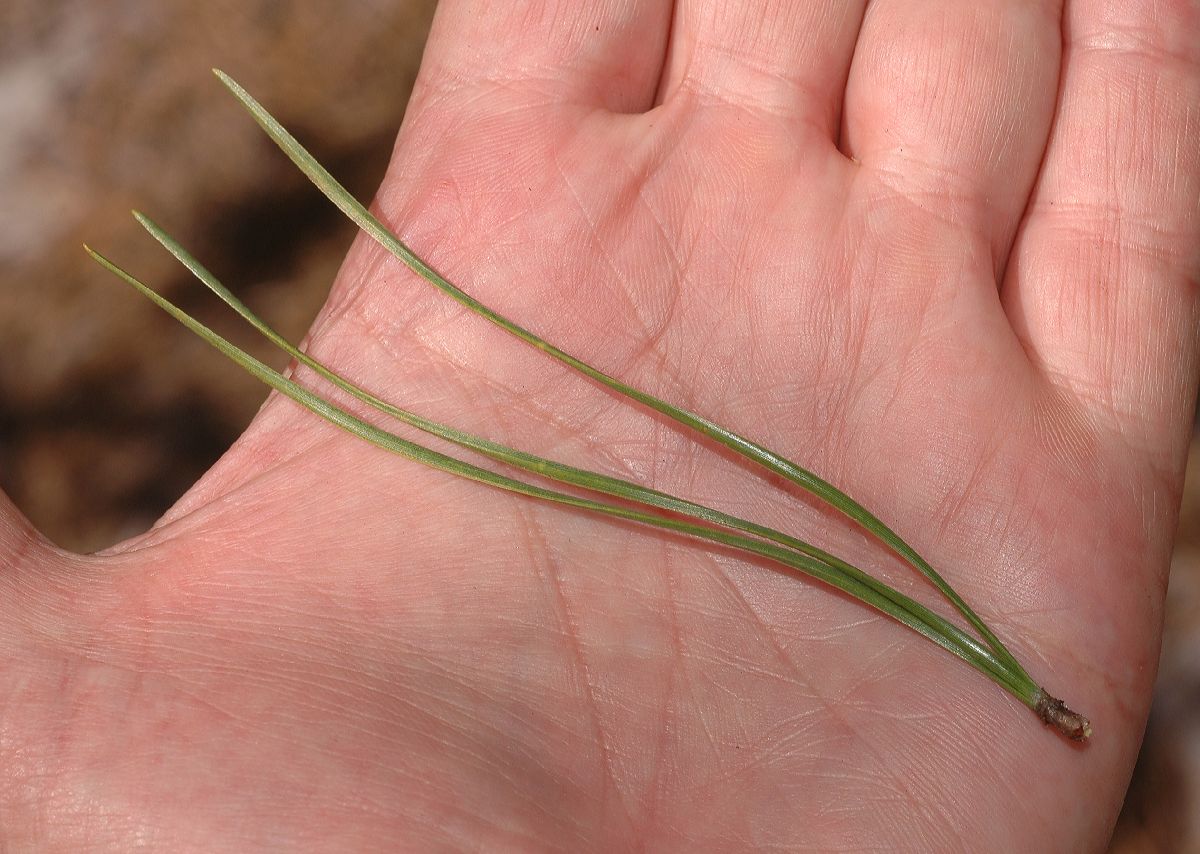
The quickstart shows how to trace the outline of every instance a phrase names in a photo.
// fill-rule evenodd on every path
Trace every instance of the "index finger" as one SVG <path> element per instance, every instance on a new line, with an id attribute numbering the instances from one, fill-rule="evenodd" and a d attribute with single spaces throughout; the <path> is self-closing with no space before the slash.
<path id="1" fill-rule="evenodd" d="M 1064 65 L 1060 82 L 1059 105 L 1039 177 L 1006 278 L 1003 297 L 1015 330 L 1044 375 L 1118 430 L 1127 441 L 1179 460 L 1195 397 L 1198 366 L 1200 307 L 1197 273 L 1200 265 L 1200 9 L 1197 0 L 1068 0 L 1064 20 Z"/>

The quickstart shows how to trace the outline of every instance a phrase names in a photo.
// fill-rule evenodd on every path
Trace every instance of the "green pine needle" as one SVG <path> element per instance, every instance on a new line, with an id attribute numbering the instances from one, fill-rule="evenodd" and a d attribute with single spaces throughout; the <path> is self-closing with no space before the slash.
<path id="1" fill-rule="evenodd" d="M 588 377 L 716 441 L 740 455 L 789 480 L 857 522 L 926 576 L 1008 666 L 1028 680 L 1028 675 L 1004 645 L 938 572 L 895 532 L 856 501 L 820 477 L 779 454 L 697 414 L 678 407 L 620 381 L 569 354 L 485 306 L 436 272 L 361 204 L 253 97 L 228 75 L 216 68 L 213 72 L 250 113 L 266 133 L 327 198 L 367 234 L 424 279 L 478 315 Z"/>
<path id="2" fill-rule="evenodd" d="M 179 243 L 143 214 L 134 212 L 137 221 L 201 282 L 272 343 L 334 385 L 376 409 L 413 427 L 527 472 L 571 485 L 693 518 L 698 521 L 763 538 L 816 559 L 895 603 L 932 628 L 953 637 L 956 642 L 981 658 L 980 665 L 995 669 L 1005 669 L 990 650 L 939 615 L 854 566 L 806 542 L 778 531 L 639 484 L 545 459 L 441 424 L 390 404 L 349 381 L 294 346 L 255 314 Z M 1013 673 L 1009 677 L 1028 703 L 1037 685 L 1020 683 L 1019 674 Z"/>
<path id="3" fill-rule="evenodd" d="M 507 491 L 701 539 L 774 561 L 824 582 L 901 622 L 964 660 L 1035 709 L 1036 697 L 1028 694 L 1009 671 L 986 648 L 915 601 L 892 589 L 884 596 L 877 591 L 880 582 L 869 585 L 843 570 L 795 550 L 701 525 L 555 491 L 499 474 L 402 438 L 354 416 L 275 371 L 228 341 L 90 247 L 84 246 L 88 254 L 251 375 L 340 428 L 379 447 L 437 469 Z M 440 430 L 468 436 L 437 425 Z"/>
<path id="4" fill-rule="evenodd" d="M 479 315 L 586 376 L 666 416 L 800 486 L 859 524 L 921 572 L 979 634 L 982 642 L 923 605 L 846 562 L 795 537 L 738 517 L 627 481 L 544 459 L 435 422 L 381 400 L 294 347 L 253 313 L 171 237 L 142 214 L 135 214 L 139 222 L 204 284 L 274 344 L 331 383 L 378 410 L 409 425 L 528 473 L 638 504 L 637 509 L 556 491 L 485 469 L 402 438 L 366 422 L 277 373 L 213 332 L 115 264 L 85 246 L 92 257 L 258 379 L 339 427 L 378 446 L 433 467 L 507 491 L 696 538 L 770 560 L 827 583 L 905 625 L 963 659 L 1036 711 L 1043 721 L 1074 740 L 1090 738 L 1090 723 L 1039 687 L 996 636 L 927 561 L 878 518 L 833 485 L 778 454 L 707 419 L 623 383 L 563 351 L 479 302 L 437 273 L 354 198 L 250 95 L 226 74 L 213 70 L 268 134 L 318 188 L 358 226 L 428 282 Z M 663 516 L 660 510 L 686 518 Z"/>

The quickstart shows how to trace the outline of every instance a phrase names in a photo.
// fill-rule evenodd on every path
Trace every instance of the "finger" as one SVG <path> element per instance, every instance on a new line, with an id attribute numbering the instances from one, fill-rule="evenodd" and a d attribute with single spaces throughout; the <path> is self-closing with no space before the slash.
<path id="1" fill-rule="evenodd" d="M 414 98 L 433 91 L 467 89 L 470 93 L 511 87 L 553 101 L 579 102 L 619 112 L 638 112 L 650 108 L 661 72 L 671 11 L 671 0 L 530 0 L 526 2 L 491 2 L 487 0 L 440 0 L 433 24 Z"/>
<path id="2" fill-rule="evenodd" d="M 1200 5 L 1194 1 L 1081 0 L 1068 3 L 1064 20 L 1065 56 L 1059 111 L 1003 295 L 1010 316 L 1029 353 L 1051 379 L 1073 391 L 1096 410 L 1114 415 L 1127 439 L 1170 435 L 1170 446 L 1181 444 L 1196 381 L 1198 270 L 1200 266 L 1200 34 Z M 1163 433 L 1164 419 L 1178 429 Z"/>
<path id="3" fill-rule="evenodd" d="M 839 127 L 842 94 L 866 0 L 824 0 L 804 2 L 789 0 L 749 3 L 678 0 L 667 67 L 662 86 L 663 100 L 682 92 L 801 119 L 832 139 Z"/>
<path id="4" fill-rule="evenodd" d="M 1060 54 L 1060 0 L 873 0 L 867 11 L 846 90 L 844 150 L 899 193 L 921 204 L 932 200 L 953 222 L 988 240 L 996 273 L 1000 273 L 1038 168 L 1053 112 Z"/>
<path id="5" fill-rule="evenodd" d="M 21 569 L 36 556 L 41 556 L 47 549 L 46 543 L 34 527 L 4 493 L 0 491 L 0 567 L 4 568 L 0 575 L 0 583 L 17 583 Z"/>

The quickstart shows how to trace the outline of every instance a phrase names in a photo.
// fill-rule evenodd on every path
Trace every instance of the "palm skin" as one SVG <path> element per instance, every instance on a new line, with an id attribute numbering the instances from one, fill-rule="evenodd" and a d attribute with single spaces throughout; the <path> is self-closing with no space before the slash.
<path id="1" fill-rule="evenodd" d="M 100 557 L 54 553 L 9 512 L 0 545 L 11 557 L 0 614 L 0 828 L 16 849 L 321 850 L 725 850 L 771 846 L 817 850 L 1095 850 L 1107 839 L 1137 750 L 1153 684 L 1165 575 L 1195 377 L 1196 155 L 1176 146 L 1198 88 L 1195 57 L 1164 49 L 1197 8 L 1166 3 L 1159 51 L 1099 52 L 1119 81 L 1149 87 L 1138 117 L 1178 159 L 1126 175 L 1135 135 L 1089 100 L 1090 32 L 1142 30 L 1081 2 L 1065 10 L 1062 62 L 1057 5 L 901 3 L 843 3 L 744 11 L 735 5 L 538 3 L 521 13 L 463 1 L 444 3 L 377 210 L 417 252 L 482 301 L 602 369 L 752 437 L 817 471 L 865 503 L 937 565 L 1046 688 L 1092 718 L 1095 739 L 1076 749 L 976 671 L 860 604 L 763 562 L 461 482 L 358 442 L 276 396 L 221 462 L 150 532 Z M 536 453 L 639 480 L 808 537 L 930 601 L 924 582 L 834 513 L 589 383 L 450 303 L 366 241 L 359 241 L 309 339 L 308 350 L 369 388 L 418 412 Z M 1114 142 L 1091 159 L 1078 153 L 1094 133 Z"/>

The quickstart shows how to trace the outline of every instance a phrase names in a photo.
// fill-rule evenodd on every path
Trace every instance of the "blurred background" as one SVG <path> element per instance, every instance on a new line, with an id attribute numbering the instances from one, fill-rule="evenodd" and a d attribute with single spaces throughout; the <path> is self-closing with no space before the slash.
<path id="1" fill-rule="evenodd" d="M 353 235 L 353 229 L 287 162 L 209 73 L 218 65 L 244 84 L 362 199 L 369 199 L 383 174 L 420 57 L 436 0 L 349 0 L 333 4 L 285 0 L 54 0 L 0 0 L 0 485 L 43 532 L 64 548 L 93 552 L 146 529 L 233 442 L 266 396 L 262 389 L 84 256 L 85 240 L 275 367 L 286 362 L 235 323 L 130 219 L 130 208 L 143 210 L 177 236 L 287 338 L 299 340 L 318 309 Z M 1148 734 L 1110 850 L 1118 853 L 1200 851 L 1200 455 L 1193 452 L 1171 578 L 1159 682 Z"/>

